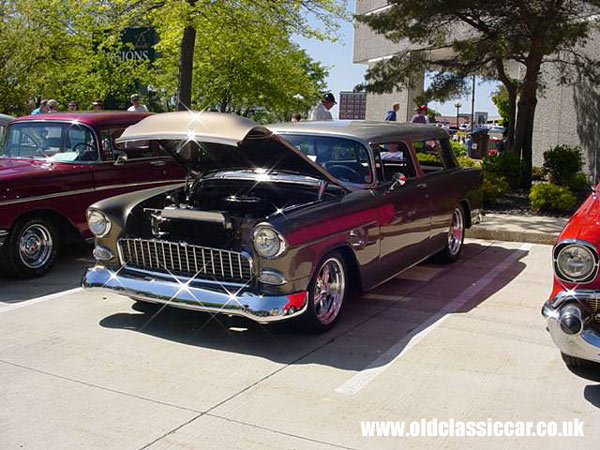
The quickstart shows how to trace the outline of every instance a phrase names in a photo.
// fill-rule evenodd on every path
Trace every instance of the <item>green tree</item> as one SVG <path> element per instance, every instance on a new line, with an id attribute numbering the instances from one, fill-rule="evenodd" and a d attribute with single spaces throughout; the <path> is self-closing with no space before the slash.
<path id="1" fill-rule="evenodd" d="M 27 102 L 38 100 L 42 97 L 55 98 L 64 105 L 72 98 L 85 108 L 94 98 L 110 96 L 123 97 L 138 78 L 143 77 L 147 71 L 146 64 L 129 61 L 123 62 L 115 57 L 120 46 L 120 29 L 114 26 L 113 13 L 107 2 L 99 0 L 80 1 L 76 0 L 13 0 L 0 2 L 0 107 L 2 111 L 20 114 L 30 111 L 32 105 Z"/>
<path id="2" fill-rule="evenodd" d="M 333 40 L 337 38 L 336 32 L 339 27 L 338 20 L 347 16 L 345 0 L 172 0 L 168 1 L 154 0 L 114 0 L 123 14 L 121 20 L 130 23 L 139 23 L 146 20 L 161 30 L 161 51 L 172 66 L 177 60 L 178 74 L 177 83 L 178 109 L 190 108 L 195 95 L 191 94 L 194 84 L 194 70 L 204 63 L 196 60 L 200 55 L 196 48 L 204 49 L 218 46 L 220 41 L 223 53 L 218 54 L 212 53 L 213 57 L 223 60 L 231 53 L 231 61 L 236 60 L 237 49 L 231 45 L 227 45 L 226 41 L 239 42 L 238 36 L 251 34 L 250 38 L 262 41 L 272 35 L 268 30 L 263 33 L 264 28 L 279 27 L 279 38 L 283 37 L 288 40 L 292 33 L 323 40 Z M 234 24 L 227 22 L 225 27 L 220 26 L 233 13 L 237 14 L 237 20 Z M 311 18 L 315 18 L 321 27 L 316 27 L 311 24 Z"/>
<path id="3" fill-rule="evenodd" d="M 532 133 L 538 92 L 543 86 L 544 81 L 541 77 L 541 66 L 546 63 L 555 63 L 563 70 L 559 82 L 568 82 L 574 72 L 569 68 L 577 68 L 590 76 L 597 77 L 598 62 L 590 60 L 580 50 L 586 42 L 600 12 L 600 2 L 596 0 L 508 0 L 501 2 L 489 0 L 468 0 L 457 2 L 433 0 L 412 1 L 404 0 L 390 0 L 391 7 L 377 14 L 357 18 L 395 42 L 409 40 L 418 49 L 399 53 L 390 59 L 379 62 L 366 75 L 372 92 L 390 92 L 394 87 L 410 85 L 410 76 L 416 68 L 437 71 L 432 87 L 441 101 L 465 89 L 469 74 L 477 74 L 495 78 L 502 82 L 507 91 L 509 108 L 509 143 L 511 150 L 522 157 L 525 167 L 524 185 L 528 187 L 531 182 L 532 152 Z M 506 69 L 508 64 L 519 64 L 524 74 L 521 81 L 511 77 Z"/>
<path id="4" fill-rule="evenodd" d="M 492 95 L 491 99 L 498 110 L 498 112 L 503 121 L 503 125 L 507 126 L 510 121 L 510 105 L 508 93 L 505 86 L 500 86 Z"/>

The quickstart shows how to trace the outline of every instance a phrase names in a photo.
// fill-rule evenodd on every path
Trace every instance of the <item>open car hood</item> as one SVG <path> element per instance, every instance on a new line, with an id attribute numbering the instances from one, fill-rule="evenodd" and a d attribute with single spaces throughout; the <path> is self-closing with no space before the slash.
<path id="1" fill-rule="evenodd" d="M 283 138 L 273 133 L 268 129 L 248 119 L 231 114 L 186 111 L 152 115 L 127 128 L 117 140 L 118 144 L 140 141 L 158 141 L 188 172 L 196 176 L 216 171 L 238 169 L 246 170 L 259 169 L 270 171 L 290 172 L 326 181 L 341 186 L 340 182 L 319 165 L 308 158 L 299 150 Z"/>

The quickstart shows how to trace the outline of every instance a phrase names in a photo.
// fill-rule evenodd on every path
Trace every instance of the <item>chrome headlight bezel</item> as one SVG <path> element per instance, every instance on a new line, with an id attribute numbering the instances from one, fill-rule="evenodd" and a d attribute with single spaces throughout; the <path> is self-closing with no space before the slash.
<path id="1" fill-rule="evenodd" d="M 87 214 L 87 221 L 88 227 L 94 236 L 98 238 L 103 238 L 109 234 L 112 226 L 111 222 L 107 215 L 101 211 L 96 209 L 88 209 Z M 103 227 L 100 227 L 99 223 L 103 223 Z"/>
<path id="2" fill-rule="evenodd" d="M 556 277 L 563 281 L 575 283 L 587 283 L 596 279 L 598 273 L 599 263 L 599 255 L 594 245 L 584 241 L 566 241 L 556 244 L 553 254 L 554 270 Z M 561 256 L 570 249 L 578 249 L 587 257 L 590 264 L 590 269 L 584 274 L 577 276 L 568 273 L 568 269 L 566 269 L 564 264 L 561 263 Z"/>
<path id="3" fill-rule="evenodd" d="M 279 257 L 284 254 L 287 248 L 287 243 L 281 234 L 271 226 L 267 224 L 260 224 L 255 227 L 253 234 L 253 245 L 256 252 L 261 258 L 272 259 Z M 270 235 L 270 239 L 273 243 L 272 251 L 265 252 L 263 247 L 258 244 L 259 240 L 263 239 L 265 235 Z"/>

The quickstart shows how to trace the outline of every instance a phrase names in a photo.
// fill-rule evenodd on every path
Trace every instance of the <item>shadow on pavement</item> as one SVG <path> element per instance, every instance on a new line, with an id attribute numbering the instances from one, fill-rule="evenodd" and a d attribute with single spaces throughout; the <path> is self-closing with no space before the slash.
<path id="1" fill-rule="evenodd" d="M 84 244 L 76 244 L 65 248 L 61 251 L 54 266 L 42 277 L 30 279 L 19 279 L 0 271 L 0 304 L 11 304 L 68 290 L 80 286 L 81 279 L 85 268 L 93 264 L 93 258 L 91 254 L 91 247 Z"/>
<path id="2" fill-rule="evenodd" d="M 136 303 L 134 309 L 142 312 L 120 312 L 101 319 L 100 324 L 104 328 L 126 329 L 183 344 L 234 353 L 249 354 L 282 363 L 315 364 L 327 365 L 352 370 L 362 370 L 391 348 L 398 355 L 417 331 L 428 326 L 449 312 L 467 312 L 476 307 L 513 280 L 526 266 L 518 260 L 529 254 L 522 250 L 483 246 L 479 244 L 467 244 L 462 260 L 452 265 L 433 267 L 437 274 L 433 279 L 425 281 L 406 279 L 395 279 L 366 294 L 355 294 L 350 300 L 338 325 L 327 333 L 317 335 L 305 334 L 286 323 L 263 326 L 248 320 L 218 316 L 150 304 Z M 475 284 L 497 264 L 509 257 L 514 258 L 512 264 L 466 301 L 455 301 L 463 292 Z"/>

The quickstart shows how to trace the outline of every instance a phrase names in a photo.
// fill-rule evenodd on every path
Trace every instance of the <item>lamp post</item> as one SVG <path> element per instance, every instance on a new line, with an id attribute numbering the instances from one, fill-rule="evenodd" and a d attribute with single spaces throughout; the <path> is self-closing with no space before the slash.
<path id="1" fill-rule="evenodd" d="M 462 104 L 460 100 L 457 100 L 454 104 L 457 110 L 456 117 L 457 122 L 456 124 L 457 130 L 459 127 L 459 113 L 460 109 L 462 106 Z"/>

